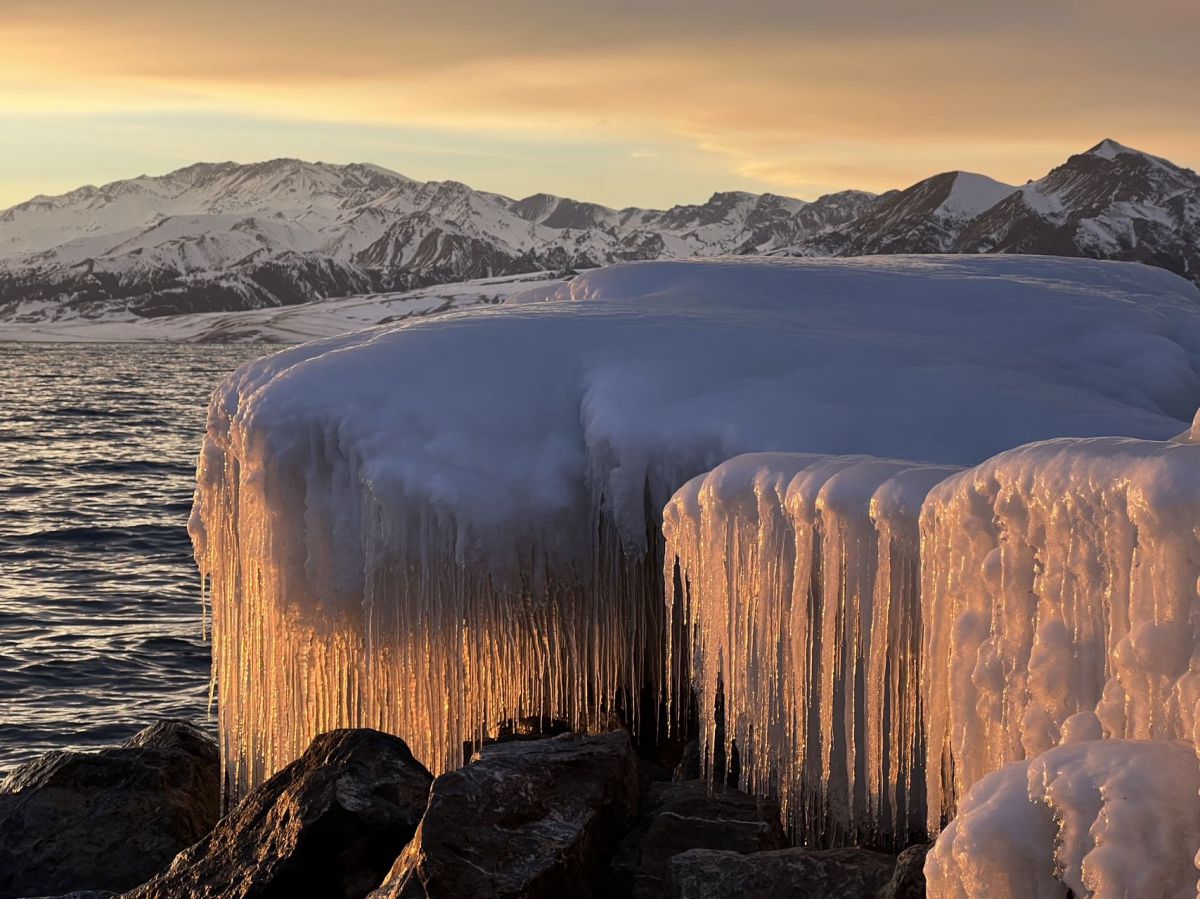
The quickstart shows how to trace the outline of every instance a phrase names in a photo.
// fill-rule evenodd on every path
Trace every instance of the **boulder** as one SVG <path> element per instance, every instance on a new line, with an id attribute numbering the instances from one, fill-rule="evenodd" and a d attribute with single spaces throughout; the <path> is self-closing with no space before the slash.
<path id="1" fill-rule="evenodd" d="M 433 778 L 399 738 L 369 729 L 333 731 L 316 737 L 303 755 L 254 790 L 201 841 L 178 855 L 166 871 L 127 895 L 127 899 L 268 899 L 312 896 L 324 899 L 359 899 L 377 886 L 416 829 L 425 807 Z"/>
<path id="2" fill-rule="evenodd" d="M 902 851 L 896 859 L 896 864 L 890 883 L 879 893 L 879 899 L 923 899 L 926 895 L 926 883 L 924 873 L 924 865 L 926 856 L 932 847 L 932 844 L 915 844 Z"/>
<path id="3" fill-rule="evenodd" d="M 485 746 L 465 768 L 443 774 L 434 783 L 426 813 L 416 834 L 372 899 L 499 899 L 503 897 L 530 899 L 586 899 L 600 894 L 598 882 L 604 867 L 635 817 L 638 806 L 638 766 L 627 732 L 623 730 L 595 736 L 565 735 L 529 742 L 511 742 Z"/>
<path id="4" fill-rule="evenodd" d="M 221 807 L 218 746 L 197 728 L 183 721 L 168 720 L 146 728 L 120 747 L 93 752 L 53 752 L 13 770 L 0 784 L 0 897 L 64 894 L 73 891 L 121 891 L 140 884 L 168 864 L 174 855 L 206 834 L 217 821 Z"/>
<path id="5" fill-rule="evenodd" d="M 896 862 L 894 857 L 868 850 L 853 848 L 821 850 L 790 849 L 744 855 L 736 852 L 702 849 L 690 850 L 674 856 L 668 864 L 668 895 L 675 899 L 775 899 L 787 897 L 810 897 L 814 899 L 862 899 L 876 896 L 889 884 Z"/>
<path id="6" fill-rule="evenodd" d="M 784 848 L 789 844 L 781 826 L 778 806 L 773 801 L 755 798 L 735 789 L 693 780 L 685 782 L 660 782 L 651 784 L 644 797 L 637 825 L 625 838 L 610 870 L 610 893 L 640 899 L 658 899 L 667 895 L 667 871 L 670 858 L 686 850 L 699 848 L 728 850 L 740 853 L 751 853 Z"/>

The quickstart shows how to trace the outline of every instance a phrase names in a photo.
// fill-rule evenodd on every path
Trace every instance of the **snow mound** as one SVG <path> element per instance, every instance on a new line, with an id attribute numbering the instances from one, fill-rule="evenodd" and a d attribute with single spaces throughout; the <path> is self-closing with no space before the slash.
<path id="1" fill-rule="evenodd" d="M 1012 763 L 978 781 L 964 799 L 957 818 L 940 834 L 926 861 L 927 895 L 933 899 L 986 899 L 1000 895 L 1028 899 L 1060 899 L 1069 895 L 1108 899 L 1157 896 L 1169 899 L 1192 899 L 1196 893 L 1193 857 L 1200 846 L 1200 775 L 1190 743 L 1159 741 L 1094 740 L 1057 747 L 1031 760 Z"/>
<path id="2" fill-rule="evenodd" d="M 1162 440 L 1181 431 L 1200 401 L 1200 293 L 1167 272 L 1136 265 L 1038 258 L 890 257 L 865 260 L 768 260 L 629 264 L 591 272 L 525 303 L 413 321 L 298 347 L 241 368 L 213 395 L 191 530 L 213 603 L 214 672 L 228 784 L 241 791 L 299 755 L 315 732 L 364 724 L 400 734 L 432 771 L 458 764 L 464 742 L 508 717 L 547 713 L 586 726 L 610 710 L 621 690 L 656 681 L 660 673 L 663 607 L 658 511 L 681 484 L 736 454 L 753 450 L 853 453 L 971 465 L 1014 444 L 1059 435 L 1121 434 Z"/>
<path id="3" fill-rule="evenodd" d="M 1054 440 L 1013 449 L 934 487 L 922 510 L 923 619 L 939 626 L 925 628 L 923 685 L 927 723 L 930 823 L 934 829 L 973 783 L 1008 762 L 1039 755 L 1061 741 L 1065 730 L 1080 729 L 1110 738 L 1157 739 L 1193 738 L 1200 690 L 1200 444 L 1105 438 Z"/>
<path id="4" fill-rule="evenodd" d="M 858 456 L 833 457 L 796 454 L 750 454 L 737 457 L 686 483 L 664 510 L 667 584 L 673 583 L 676 558 L 682 585 L 669 610 L 687 641 L 671 653 L 675 666 L 689 665 L 686 681 L 698 694 L 703 760 L 711 770 L 717 736 L 717 693 L 722 691 L 727 758 L 736 742 L 746 785 L 753 793 L 778 795 L 787 821 L 805 840 L 832 843 L 893 839 L 902 844 L 923 831 L 925 819 L 918 680 L 920 637 L 918 519 L 921 502 L 930 487 L 959 469 Z"/>

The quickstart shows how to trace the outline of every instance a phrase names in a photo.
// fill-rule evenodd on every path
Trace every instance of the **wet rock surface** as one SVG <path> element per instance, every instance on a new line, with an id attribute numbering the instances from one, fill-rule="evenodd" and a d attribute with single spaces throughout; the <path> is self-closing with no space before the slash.
<path id="1" fill-rule="evenodd" d="M 141 883 L 169 863 L 175 854 L 202 837 L 218 821 L 220 806 L 219 758 L 216 744 L 195 727 L 183 721 L 169 720 L 150 726 L 119 747 L 95 752 L 53 752 L 14 770 L 0 784 L 0 897 L 40 896 L 124 890 Z"/>
<path id="2" fill-rule="evenodd" d="M 743 853 L 780 849 L 788 845 L 780 823 L 779 809 L 775 803 L 753 797 L 734 789 L 692 780 L 687 782 L 659 782 L 651 784 L 644 797 L 637 825 L 626 837 L 612 865 L 609 876 L 609 895 L 631 896 L 637 899 L 658 899 L 667 895 L 668 863 L 673 856 L 691 849 L 717 849 Z"/>
<path id="3" fill-rule="evenodd" d="M 443 775 L 434 782 L 428 808 L 419 830 L 372 899 L 448 899 L 506 897 L 585 899 L 601 895 L 599 881 L 611 855 L 634 820 L 638 807 L 638 766 L 627 732 L 616 731 L 596 736 L 565 735 L 533 741 L 496 744 L 484 747 L 467 767 Z"/>
<path id="4" fill-rule="evenodd" d="M 202 840 L 179 855 L 165 872 L 127 895 L 131 899 L 228 899 L 314 896 L 324 899 L 358 899 L 377 886 L 416 829 L 424 811 L 433 776 L 414 758 L 403 740 L 372 730 L 337 730 L 316 737 L 304 755 L 253 791 Z"/>
<path id="5" fill-rule="evenodd" d="M 794 848 L 746 855 L 730 851 L 695 849 L 673 856 L 668 865 L 668 895 L 674 899 L 790 899 L 795 896 L 810 899 L 868 899 L 879 896 L 889 883 L 896 865 L 895 857 L 862 849 L 812 850 Z"/>

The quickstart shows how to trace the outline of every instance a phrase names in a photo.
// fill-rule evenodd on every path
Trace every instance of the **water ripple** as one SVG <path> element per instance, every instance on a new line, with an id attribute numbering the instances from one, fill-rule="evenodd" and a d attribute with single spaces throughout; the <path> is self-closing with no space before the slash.
<path id="1" fill-rule="evenodd" d="M 205 718 L 209 648 L 201 637 L 196 573 L 186 532 L 195 463 L 208 393 L 226 372 L 263 350 L 253 347 L 151 345 L 131 346 L 61 346 L 0 344 L 0 772 L 49 749 L 90 748 L 119 741 L 164 715 Z"/>

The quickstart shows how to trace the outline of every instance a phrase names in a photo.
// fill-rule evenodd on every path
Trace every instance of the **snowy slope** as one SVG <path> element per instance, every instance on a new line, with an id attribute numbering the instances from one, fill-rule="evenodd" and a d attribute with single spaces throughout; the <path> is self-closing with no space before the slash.
<path id="1" fill-rule="evenodd" d="M 49 343 L 165 341 L 170 342 L 255 342 L 291 344 L 337 335 L 418 316 L 422 317 L 478 306 L 502 303 L 515 293 L 520 293 L 541 282 L 560 280 L 551 273 L 530 274 L 437 285 L 401 292 L 369 294 L 239 312 L 198 312 L 145 318 L 127 314 L 107 320 L 71 318 L 0 323 L 0 341 L 44 342 Z"/>
<path id="2" fill-rule="evenodd" d="M 316 731 L 368 722 L 403 736 L 433 771 L 457 764 L 463 744 L 507 717 L 541 713 L 583 724 L 599 720 L 622 689 L 653 681 L 659 671 L 663 599 L 658 512 L 681 484 L 747 450 L 863 454 L 970 465 L 1018 443 L 1060 435 L 1129 435 L 1160 440 L 1184 430 L 1200 399 L 1200 291 L 1181 278 L 1145 266 L 1045 258 L 929 256 L 836 260 L 756 259 L 628 264 L 586 273 L 563 285 L 538 288 L 522 302 L 403 323 L 290 349 L 242 367 L 214 394 L 191 527 L 198 560 L 211 583 L 219 713 L 230 782 L 242 790 L 298 755 Z"/>

